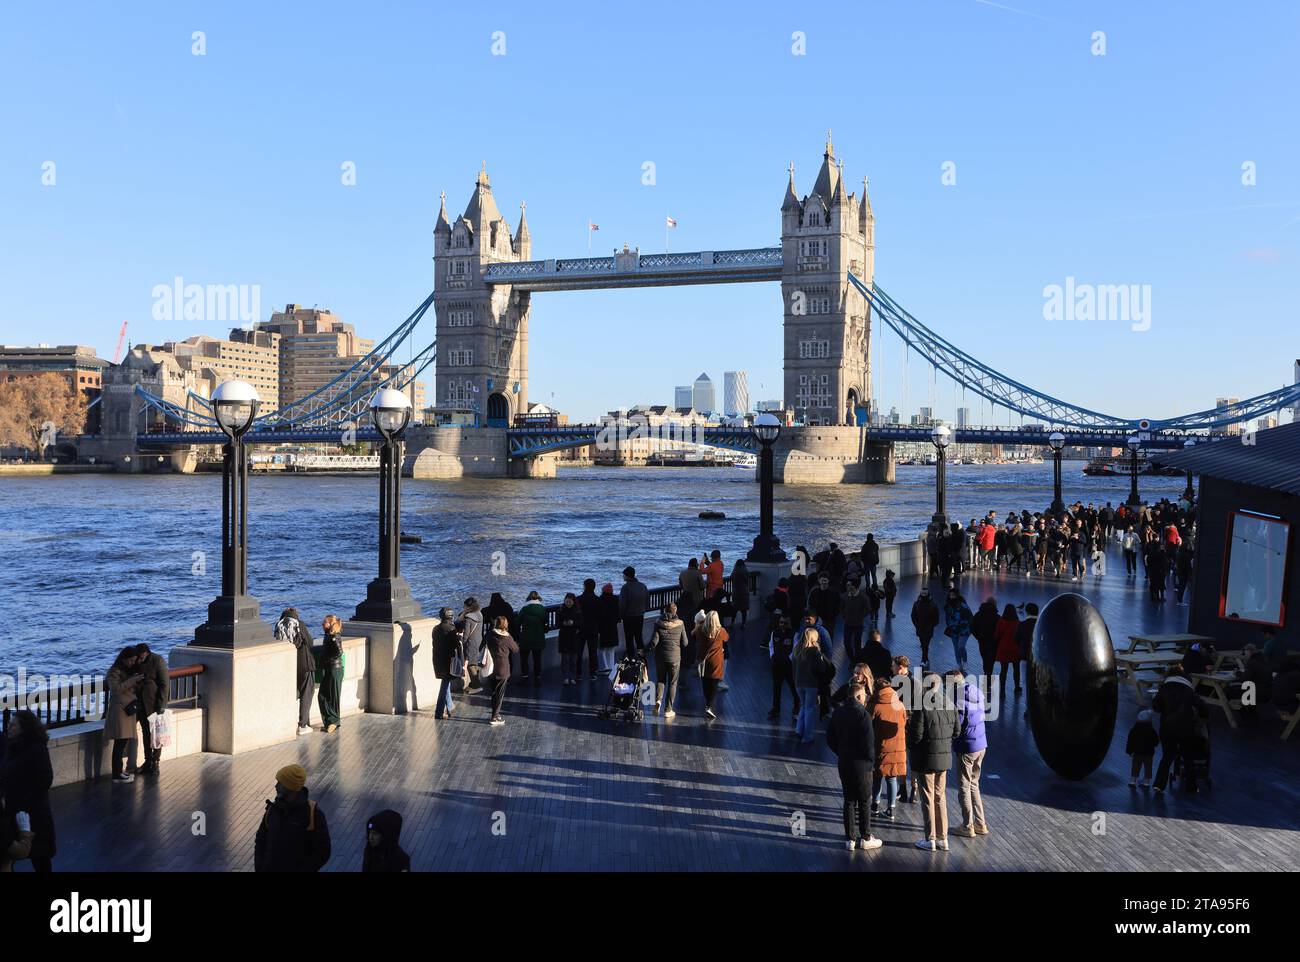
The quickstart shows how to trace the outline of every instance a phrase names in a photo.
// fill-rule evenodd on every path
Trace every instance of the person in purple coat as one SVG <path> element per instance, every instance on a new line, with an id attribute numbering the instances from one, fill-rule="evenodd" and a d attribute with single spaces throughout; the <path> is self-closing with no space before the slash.
<path id="1" fill-rule="evenodd" d="M 958 669 L 948 672 L 947 680 L 955 693 L 954 701 L 957 707 L 958 725 L 952 746 L 958 757 L 958 794 L 963 823 L 954 834 L 970 838 L 988 834 L 979 786 L 982 764 L 987 747 L 985 724 L 985 704 L 980 685 L 973 680 L 966 680 Z"/>

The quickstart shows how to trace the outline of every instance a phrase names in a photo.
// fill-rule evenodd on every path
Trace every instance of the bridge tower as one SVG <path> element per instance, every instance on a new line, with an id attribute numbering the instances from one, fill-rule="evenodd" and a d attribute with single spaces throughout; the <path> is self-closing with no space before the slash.
<path id="1" fill-rule="evenodd" d="M 811 193 L 800 199 L 796 191 L 793 163 L 781 211 L 783 260 L 782 291 L 784 306 L 784 396 L 786 406 L 809 425 L 853 425 L 865 423 L 871 399 L 870 366 L 870 307 L 848 280 L 849 271 L 870 285 L 874 271 L 874 219 L 864 177 L 862 194 L 846 193 L 842 161 L 837 166 L 829 131 L 823 161 Z"/>
<path id="2" fill-rule="evenodd" d="M 479 425 L 506 427 L 527 407 L 527 341 L 530 294 L 507 285 L 487 286 L 482 275 L 490 263 L 528 260 L 532 248 L 523 203 L 517 230 L 513 234 L 494 201 L 485 163 L 464 213 L 453 222 L 448 219 L 444 193 L 434 232 L 435 291 L 434 302 L 438 346 L 435 370 L 435 405 L 439 408 L 467 408 L 477 412 Z"/>

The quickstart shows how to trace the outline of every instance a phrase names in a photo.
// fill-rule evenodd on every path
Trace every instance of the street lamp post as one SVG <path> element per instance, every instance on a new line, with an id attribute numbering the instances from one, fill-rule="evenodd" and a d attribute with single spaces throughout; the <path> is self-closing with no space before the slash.
<path id="1" fill-rule="evenodd" d="M 936 511 L 931 520 L 936 527 L 944 527 L 947 523 L 945 506 L 946 490 L 946 449 L 951 439 L 951 430 L 945 425 L 939 424 L 932 429 L 931 438 L 937 452 L 936 473 Z"/>
<path id="2" fill-rule="evenodd" d="M 1059 517 L 1065 513 L 1065 508 L 1062 495 L 1062 460 L 1065 437 L 1062 432 L 1053 432 L 1048 439 L 1053 452 L 1054 466 L 1054 499 L 1049 510 L 1054 516 Z"/>
<path id="3" fill-rule="evenodd" d="M 235 648 L 272 641 L 271 626 L 261 619 L 259 601 L 247 593 L 247 501 L 248 457 L 243 438 L 252 425 L 260 403 L 256 390 L 248 382 L 232 380 L 221 383 L 213 393 L 211 400 L 218 427 L 228 437 L 223 454 L 222 526 L 222 592 L 208 607 L 208 621 L 196 629 L 194 644 L 208 647 Z"/>
<path id="4" fill-rule="evenodd" d="M 753 431 L 761 446 L 759 461 L 760 505 L 760 531 L 747 555 L 748 562 L 779 563 L 788 560 L 774 533 L 773 489 L 774 485 L 773 446 L 780 433 L 781 425 L 779 419 L 766 411 L 755 418 Z"/>
<path id="5" fill-rule="evenodd" d="M 390 388 L 384 388 L 376 392 L 369 405 L 373 422 L 383 439 L 380 452 L 379 541 L 377 577 L 368 584 L 366 600 L 357 606 L 354 620 L 387 624 L 419 618 L 422 613 L 419 603 L 412 596 L 409 584 L 400 573 L 400 479 L 404 447 L 403 434 L 411 419 L 411 403 L 403 392 Z"/>
<path id="6" fill-rule="evenodd" d="M 1184 498 L 1188 501 L 1189 505 L 1193 504 L 1195 499 L 1195 492 L 1193 484 L 1193 473 L 1190 467 L 1186 470 L 1186 487 L 1184 493 Z M 1187 449 L 1194 447 L 1197 442 L 1193 439 L 1189 438 L 1184 443 L 1184 448 Z"/>
<path id="7" fill-rule="evenodd" d="M 1141 445 L 1140 439 L 1135 435 L 1127 438 L 1127 445 L 1130 451 L 1130 493 L 1127 503 L 1130 507 L 1140 507 L 1141 501 L 1138 491 L 1138 455 Z"/>

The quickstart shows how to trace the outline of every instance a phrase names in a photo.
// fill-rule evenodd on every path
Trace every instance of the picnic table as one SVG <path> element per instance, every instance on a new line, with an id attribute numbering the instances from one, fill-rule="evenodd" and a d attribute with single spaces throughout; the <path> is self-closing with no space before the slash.
<path id="1" fill-rule="evenodd" d="M 1181 652 L 1191 645 L 1197 643 L 1214 642 L 1213 638 L 1204 635 L 1181 633 L 1172 634 L 1130 635 L 1128 652 L 1134 652 L 1141 646 L 1153 653 L 1160 650 L 1173 649 Z"/>
<path id="2" fill-rule="evenodd" d="M 1224 662 L 1229 660 L 1233 661 L 1238 669 L 1244 669 L 1246 660 L 1244 650 L 1216 650 L 1212 670 L 1216 672 L 1223 670 Z"/>
<path id="3" fill-rule="evenodd" d="M 1240 701 L 1231 699 L 1228 692 L 1228 685 L 1236 680 L 1235 671 L 1216 671 L 1208 673 L 1197 673 L 1190 675 L 1195 684 L 1208 686 L 1213 692 L 1209 695 L 1202 693 L 1202 698 L 1205 702 L 1222 708 L 1230 726 L 1234 728 L 1238 727 L 1236 709 L 1241 707 Z"/>
<path id="4" fill-rule="evenodd" d="M 1149 694 L 1144 687 L 1148 684 L 1162 681 L 1171 666 L 1182 662 L 1184 656 L 1178 651 L 1134 651 L 1118 653 L 1114 656 L 1121 683 L 1133 684 L 1138 705 L 1150 705 Z"/>

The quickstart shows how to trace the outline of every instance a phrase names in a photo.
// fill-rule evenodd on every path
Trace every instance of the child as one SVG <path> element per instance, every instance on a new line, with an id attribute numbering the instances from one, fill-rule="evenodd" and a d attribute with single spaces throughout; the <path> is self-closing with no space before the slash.
<path id="1" fill-rule="evenodd" d="M 1125 750 L 1132 758 L 1131 776 L 1129 784 L 1130 788 L 1140 787 L 1145 788 L 1150 786 L 1153 760 L 1155 751 L 1159 743 L 1159 737 L 1152 722 L 1152 713 L 1148 709 L 1138 713 L 1137 719 L 1128 736 Z M 1138 779 L 1139 771 L 1144 769 L 1145 776 L 1140 782 Z"/>
<path id="2" fill-rule="evenodd" d="M 892 619 L 894 600 L 897 593 L 897 587 L 895 579 L 895 572 L 887 569 L 883 585 L 886 611 L 886 619 Z"/>

